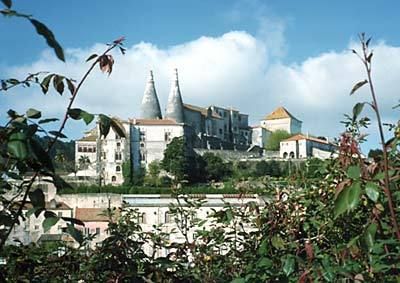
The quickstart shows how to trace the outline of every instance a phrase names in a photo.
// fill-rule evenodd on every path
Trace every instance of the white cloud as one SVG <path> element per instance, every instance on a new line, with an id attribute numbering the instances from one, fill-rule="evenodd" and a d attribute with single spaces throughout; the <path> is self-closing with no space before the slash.
<path id="1" fill-rule="evenodd" d="M 233 31 L 217 37 L 202 37 L 196 40 L 163 49 L 149 43 L 139 43 L 129 47 L 125 56 L 114 54 L 115 60 L 114 70 L 110 77 L 95 70 L 83 87 L 75 105 L 93 113 L 104 113 L 119 116 L 123 118 L 134 117 L 138 115 L 147 76 L 150 69 L 154 71 L 157 89 L 162 109 L 165 109 L 173 67 L 178 67 L 182 94 L 185 102 L 205 106 L 213 104 L 225 106 L 232 106 L 250 114 L 250 119 L 255 123 L 279 105 L 283 105 L 303 122 L 303 131 L 321 135 L 335 136 L 343 129 L 339 122 L 345 113 L 350 113 L 354 102 L 361 100 L 370 100 L 366 87 L 352 97 L 348 95 L 353 83 L 365 78 L 361 64 L 355 56 L 346 50 L 338 53 L 332 52 L 321 54 L 294 65 L 286 65 L 271 59 L 281 56 L 273 46 L 268 43 L 268 36 L 278 41 L 277 46 L 284 46 L 283 25 L 277 24 L 270 33 L 265 25 L 263 33 L 255 36 L 243 31 Z M 397 84 L 397 77 L 400 72 L 400 48 L 386 45 L 382 42 L 374 46 L 374 78 L 384 117 L 388 121 L 395 121 L 399 114 L 390 109 L 398 101 Z M 65 64 L 57 61 L 49 51 L 44 52 L 38 61 L 26 66 L 14 66 L 6 70 L 6 75 L 22 78 L 27 73 L 45 70 L 60 73 L 76 79 L 81 77 L 90 64 L 84 61 L 93 52 L 99 53 L 105 46 L 97 44 L 90 48 L 67 50 L 69 62 Z M 68 101 L 68 95 L 60 96 L 54 92 L 47 95 L 41 94 L 39 89 L 29 88 L 16 90 L 0 98 L 0 102 L 4 109 L 12 108 L 22 111 L 30 107 L 43 109 L 47 116 L 61 116 Z M 83 128 L 82 123 L 73 123 L 71 137 L 78 137 Z M 348 47 L 353 47 L 354 43 L 350 43 Z"/>

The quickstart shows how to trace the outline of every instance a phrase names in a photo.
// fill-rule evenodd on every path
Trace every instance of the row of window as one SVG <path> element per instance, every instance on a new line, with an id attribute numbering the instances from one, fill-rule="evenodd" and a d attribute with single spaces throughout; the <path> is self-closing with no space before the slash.
<path id="1" fill-rule="evenodd" d="M 78 152 L 84 152 L 95 153 L 96 151 L 96 147 L 94 146 L 78 146 Z"/>

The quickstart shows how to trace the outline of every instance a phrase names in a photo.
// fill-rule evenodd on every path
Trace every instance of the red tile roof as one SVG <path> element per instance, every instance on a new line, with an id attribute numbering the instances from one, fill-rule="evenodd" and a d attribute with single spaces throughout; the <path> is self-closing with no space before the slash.
<path id="1" fill-rule="evenodd" d="M 75 214 L 75 218 L 76 218 L 84 222 L 109 222 L 109 218 L 107 215 L 107 209 L 105 208 L 76 208 Z M 120 214 L 116 211 L 113 217 L 118 217 L 116 216 Z"/>
<path id="2" fill-rule="evenodd" d="M 309 137 L 305 136 L 302 134 L 298 134 L 296 135 L 291 137 L 287 139 L 283 140 L 284 142 L 288 141 L 292 141 L 305 140 L 303 139 L 308 140 L 320 143 L 329 144 L 329 142 L 325 140 L 320 139 L 313 137 Z"/>
<path id="3" fill-rule="evenodd" d="M 300 121 L 291 114 L 288 110 L 283 107 L 279 107 L 265 117 L 264 120 L 273 120 L 278 119 L 291 118 Z"/>
<path id="4" fill-rule="evenodd" d="M 180 124 L 171 119 L 131 119 L 130 122 L 135 125 L 180 125 Z"/>

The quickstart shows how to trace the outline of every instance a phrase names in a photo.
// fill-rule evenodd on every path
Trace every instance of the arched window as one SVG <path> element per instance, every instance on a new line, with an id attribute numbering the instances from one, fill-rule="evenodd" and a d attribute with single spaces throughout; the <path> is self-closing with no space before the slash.
<path id="1" fill-rule="evenodd" d="M 290 158 L 294 158 L 295 156 L 294 152 L 292 152 L 294 151 L 290 152 L 289 156 Z"/>
<path id="2" fill-rule="evenodd" d="M 288 156 L 288 153 L 286 152 L 284 152 L 283 157 L 285 160 Z"/>
<path id="3" fill-rule="evenodd" d="M 120 172 L 121 171 L 121 167 L 120 166 L 116 166 L 116 172 Z"/>
<path id="4" fill-rule="evenodd" d="M 116 176 L 112 176 L 111 179 L 112 182 L 116 182 Z"/>

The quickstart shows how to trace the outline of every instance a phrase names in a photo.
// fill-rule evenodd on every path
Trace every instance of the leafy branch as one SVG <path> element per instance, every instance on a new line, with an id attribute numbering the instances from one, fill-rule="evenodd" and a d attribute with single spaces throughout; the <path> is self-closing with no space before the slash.
<path id="1" fill-rule="evenodd" d="M 384 136 L 383 125 L 374 86 L 372 79 L 372 63 L 373 51 L 369 49 L 369 45 L 371 41 L 371 37 L 367 39 L 365 36 L 365 33 L 360 33 L 359 38 L 362 48 L 362 52 L 361 56 L 357 51 L 353 50 L 352 49 L 353 53 L 357 55 L 363 64 L 367 75 L 367 79 L 360 82 L 355 85 L 352 90 L 350 94 L 352 94 L 365 84 L 368 84 L 370 92 L 372 99 L 372 103 L 368 103 L 371 107 L 375 113 L 379 130 L 380 142 L 382 147 L 383 155 L 383 162 L 384 184 L 383 189 L 388 201 L 388 205 L 390 213 L 390 217 L 394 232 L 400 241 L 400 232 L 399 227 L 397 222 L 397 218 L 393 202 L 393 198 L 390 189 L 389 167 L 389 163 L 387 149 L 387 144 Z"/>

